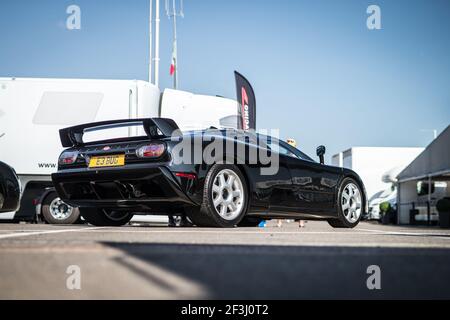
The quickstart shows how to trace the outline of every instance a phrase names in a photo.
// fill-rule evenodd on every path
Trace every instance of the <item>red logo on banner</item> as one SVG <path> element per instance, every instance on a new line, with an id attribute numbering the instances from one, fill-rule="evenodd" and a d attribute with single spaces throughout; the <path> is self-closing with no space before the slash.
<path id="1" fill-rule="evenodd" d="M 248 130 L 250 127 L 249 111 L 248 102 L 248 96 L 246 91 L 244 87 L 242 87 L 241 90 L 242 112 L 241 112 L 243 127 L 244 130 Z"/>

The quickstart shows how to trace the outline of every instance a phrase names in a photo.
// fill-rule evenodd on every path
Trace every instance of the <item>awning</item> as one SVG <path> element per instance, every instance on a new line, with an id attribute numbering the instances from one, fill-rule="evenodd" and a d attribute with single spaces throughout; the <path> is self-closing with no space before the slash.
<path id="1" fill-rule="evenodd" d="M 419 180 L 423 179 L 440 177 L 445 180 L 450 180 L 450 126 L 449 126 L 412 162 L 397 176 L 398 182 L 402 182 L 414 180 Z"/>

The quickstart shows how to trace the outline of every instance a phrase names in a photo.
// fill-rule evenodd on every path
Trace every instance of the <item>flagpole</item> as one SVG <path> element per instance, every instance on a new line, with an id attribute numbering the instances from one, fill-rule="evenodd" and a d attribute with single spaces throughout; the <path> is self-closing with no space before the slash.
<path id="1" fill-rule="evenodd" d="M 159 43 L 160 29 L 160 25 L 159 0 L 154 0 L 156 1 L 155 12 L 156 10 L 155 25 L 155 84 L 158 88 L 159 86 L 159 65 L 160 61 L 159 54 Z"/>
<path id="2" fill-rule="evenodd" d="M 152 83 L 152 74 L 153 54 L 153 32 L 152 28 L 153 20 L 153 0 L 150 0 L 150 3 L 149 16 L 150 17 L 149 22 L 149 62 L 148 79 L 149 83 Z"/>
<path id="3" fill-rule="evenodd" d="M 173 0 L 173 13 L 174 11 L 173 18 L 173 25 L 174 49 L 173 47 L 175 59 L 174 79 L 174 89 L 177 89 L 178 85 L 178 63 L 177 44 L 177 25 L 176 16 L 177 18 L 176 9 L 176 2 L 177 1 Z"/>

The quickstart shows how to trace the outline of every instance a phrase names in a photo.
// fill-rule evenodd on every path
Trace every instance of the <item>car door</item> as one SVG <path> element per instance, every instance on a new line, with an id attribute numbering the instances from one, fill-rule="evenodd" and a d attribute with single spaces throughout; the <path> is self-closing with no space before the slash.
<path id="1" fill-rule="evenodd" d="M 333 209 L 335 205 L 335 197 L 337 185 L 341 174 L 340 168 L 323 165 L 314 161 L 298 150 L 280 141 L 280 153 L 285 153 L 289 156 L 287 161 L 291 176 L 293 186 L 293 193 L 291 207 L 301 213 L 313 215 L 326 213 Z"/>
<path id="2" fill-rule="evenodd" d="M 292 179 L 289 167 L 290 157 L 281 153 L 279 156 L 279 169 L 276 175 L 267 180 L 272 185 L 271 190 L 270 203 L 269 207 L 271 213 L 276 213 L 282 215 L 288 214 L 293 211 L 292 204 L 294 201 L 294 191 Z"/>
<path id="3" fill-rule="evenodd" d="M 335 205 L 336 190 L 340 175 L 340 170 L 337 168 L 326 166 L 319 163 L 301 159 L 292 159 L 289 163 L 289 167 L 292 178 L 294 191 L 294 202 L 292 206 L 296 207 L 300 210 L 312 214 L 321 214 L 334 209 Z"/>
<path id="4" fill-rule="evenodd" d="M 269 152 L 278 159 L 271 165 L 277 165 L 277 170 L 276 174 L 270 175 L 259 175 L 257 178 L 258 182 L 256 185 L 257 189 L 262 193 L 263 189 L 267 197 L 270 214 L 274 214 L 281 217 L 285 216 L 289 217 L 293 210 L 292 205 L 294 199 L 292 179 L 288 165 L 290 158 L 287 154 L 281 153 L 280 154 L 277 142 L 273 147 L 272 145 L 275 140 L 275 138 L 263 136 L 259 135 L 259 139 L 263 139 L 264 142 L 260 144 L 260 147 Z"/>

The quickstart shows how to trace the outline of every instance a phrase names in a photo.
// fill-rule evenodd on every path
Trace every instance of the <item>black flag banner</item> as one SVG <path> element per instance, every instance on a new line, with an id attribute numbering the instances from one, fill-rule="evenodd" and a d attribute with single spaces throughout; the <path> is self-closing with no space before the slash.
<path id="1" fill-rule="evenodd" d="M 240 108 L 239 112 L 241 121 L 241 128 L 245 130 L 256 129 L 256 101 L 254 91 L 249 81 L 243 76 L 239 72 L 235 71 L 235 75 L 237 95 L 237 99 Z"/>

